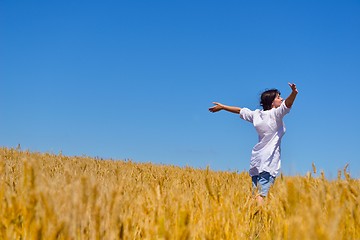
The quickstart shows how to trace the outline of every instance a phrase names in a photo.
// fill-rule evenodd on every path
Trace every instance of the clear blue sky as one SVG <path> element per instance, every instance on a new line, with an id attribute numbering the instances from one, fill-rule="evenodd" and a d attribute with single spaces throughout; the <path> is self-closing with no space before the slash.
<path id="1" fill-rule="evenodd" d="M 240 119 L 237 115 L 225 112 L 209 113 L 208 109 L 213 101 L 254 109 L 259 108 L 259 93 L 268 88 L 279 88 L 284 98 L 291 92 L 286 82 L 295 82 L 300 92 L 290 114 L 284 118 L 287 130 L 282 143 L 282 172 L 287 175 L 304 174 L 311 169 L 312 162 L 329 177 L 336 178 L 338 170 L 349 164 L 350 175 L 360 177 L 359 135 L 360 131 L 359 95 L 360 85 L 360 1 L 132 1 L 17 1 L 3 0 L 0 4 L 0 146 L 15 147 L 20 143 L 23 150 L 80 155 L 117 159 L 131 159 L 137 162 L 149 162 L 201 168 L 208 166 L 214 170 L 247 171 L 252 148 L 257 140 L 257 135 L 251 124 Z"/>

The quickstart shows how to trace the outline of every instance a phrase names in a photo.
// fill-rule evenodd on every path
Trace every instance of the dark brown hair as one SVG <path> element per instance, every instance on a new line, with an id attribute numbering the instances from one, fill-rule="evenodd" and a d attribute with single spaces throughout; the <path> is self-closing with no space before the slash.
<path id="1" fill-rule="evenodd" d="M 264 111 L 269 110 L 272 108 L 272 104 L 278 93 L 279 95 L 281 94 L 279 90 L 275 89 L 270 89 L 265 91 L 261 94 L 260 105 L 262 106 Z"/>

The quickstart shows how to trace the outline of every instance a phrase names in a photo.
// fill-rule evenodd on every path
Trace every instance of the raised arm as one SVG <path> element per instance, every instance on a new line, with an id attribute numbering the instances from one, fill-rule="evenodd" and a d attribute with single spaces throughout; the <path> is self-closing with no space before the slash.
<path id="1" fill-rule="evenodd" d="M 292 90 L 292 91 L 288 97 L 287 97 L 285 101 L 285 105 L 289 108 L 291 108 L 295 100 L 298 93 L 298 91 L 296 85 L 297 84 L 292 83 L 288 83 L 290 87 Z"/>
<path id="2" fill-rule="evenodd" d="M 221 110 L 225 110 L 229 112 L 236 113 L 234 114 L 239 114 L 241 110 L 241 108 L 233 106 L 229 106 L 225 105 L 222 104 L 217 102 L 213 102 L 214 106 L 210 108 L 209 107 L 209 111 L 214 113 L 217 112 Z"/>

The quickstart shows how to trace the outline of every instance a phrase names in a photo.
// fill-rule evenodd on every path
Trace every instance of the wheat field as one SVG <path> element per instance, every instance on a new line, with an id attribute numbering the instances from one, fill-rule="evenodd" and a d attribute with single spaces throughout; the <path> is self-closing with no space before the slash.
<path id="1" fill-rule="evenodd" d="M 223 172 L 190 168 L 123 161 L 108 160 L 86 157 L 68 157 L 61 154 L 39 153 L 10 148 L 0 148 L 0 198 L 0 239 L 360 239 L 360 181 L 350 177 L 346 170 L 340 172 L 337 180 L 328 181 L 322 172 L 319 176 L 310 173 L 305 176 L 278 176 L 264 206 L 258 206 L 253 198 L 250 178 L 246 172 Z"/>

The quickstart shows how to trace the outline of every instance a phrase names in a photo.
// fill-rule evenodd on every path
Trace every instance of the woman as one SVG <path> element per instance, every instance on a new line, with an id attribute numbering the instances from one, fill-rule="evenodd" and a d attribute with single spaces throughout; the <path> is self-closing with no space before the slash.
<path id="1" fill-rule="evenodd" d="M 281 151 L 280 147 L 282 138 L 286 130 L 283 122 L 283 118 L 290 110 L 294 102 L 298 92 L 295 84 L 288 83 L 292 91 L 285 101 L 281 98 L 280 93 L 277 89 L 268 90 L 262 93 L 260 103 L 264 110 L 258 110 L 252 111 L 247 108 L 242 108 L 224 105 L 217 102 L 213 102 L 214 106 L 208 109 L 211 112 L 217 112 L 223 110 L 234 113 L 239 114 L 241 118 L 252 123 L 254 126 L 259 136 L 259 142 L 253 147 L 252 151 L 249 174 L 252 178 L 253 187 L 259 189 L 259 193 L 256 197 L 257 202 L 261 205 L 263 202 L 263 198 L 267 196 L 269 189 L 274 182 L 281 166 L 281 162 L 280 155 Z"/>

